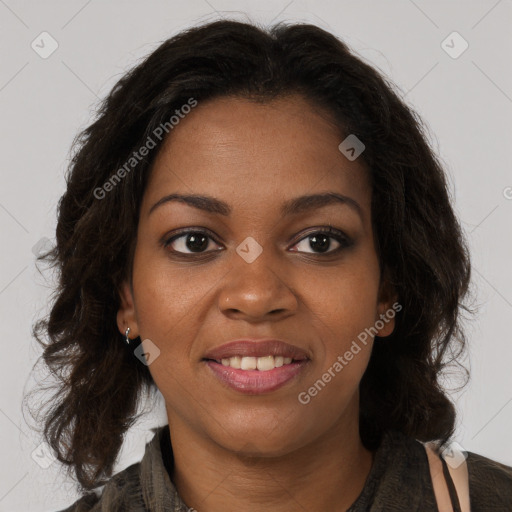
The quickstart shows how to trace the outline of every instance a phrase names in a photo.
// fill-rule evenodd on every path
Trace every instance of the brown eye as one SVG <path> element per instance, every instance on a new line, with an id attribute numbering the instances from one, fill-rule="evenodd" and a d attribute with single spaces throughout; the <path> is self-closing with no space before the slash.
<path id="1" fill-rule="evenodd" d="M 302 248 L 295 250 L 295 252 L 308 252 L 309 248 L 313 254 L 329 254 L 337 252 L 352 245 L 352 241 L 347 237 L 337 230 L 330 227 L 329 228 L 321 229 L 310 233 L 293 246 Z M 332 240 L 335 240 L 334 249 L 332 249 L 333 244 Z"/>
<path id="2" fill-rule="evenodd" d="M 207 233 L 203 231 L 193 230 L 188 230 L 181 233 L 170 238 L 164 243 L 164 247 L 172 246 L 172 251 L 182 254 L 201 254 L 208 251 L 207 250 L 210 245 L 210 241 L 213 241 L 212 237 Z"/>

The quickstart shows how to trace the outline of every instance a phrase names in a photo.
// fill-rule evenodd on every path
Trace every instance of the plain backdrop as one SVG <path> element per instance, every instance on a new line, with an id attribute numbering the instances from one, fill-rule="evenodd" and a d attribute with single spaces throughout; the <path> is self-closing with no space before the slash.
<path id="1" fill-rule="evenodd" d="M 36 272 L 35 253 L 55 238 L 56 205 L 64 189 L 64 174 L 73 137 L 91 121 L 94 108 L 122 75 L 166 38 L 189 26 L 223 17 L 272 24 L 281 20 L 314 23 L 343 39 L 358 55 L 396 83 L 405 101 L 421 115 L 429 127 L 433 146 L 445 165 L 456 207 L 471 247 L 474 289 L 479 313 L 475 320 L 467 324 L 471 381 L 462 392 L 450 391 L 458 407 L 457 442 L 464 448 L 512 466 L 512 342 L 510 334 L 512 319 L 512 241 L 511 237 L 512 199 L 512 106 L 511 37 L 512 4 L 510 0 L 449 1 L 403 0 L 386 1 L 290 0 L 249 2 L 240 0 L 144 1 L 106 1 L 92 0 L 44 1 L 0 0 L 0 129 L 1 159 L 0 218 L 1 238 L 0 297 L 2 353 L 0 360 L 1 389 L 0 408 L 1 455 L 0 478 L 0 512 L 56 511 L 70 504 L 78 497 L 71 480 L 66 479 L 56 462 L 43 469 L 36 461 L 41 441 L 25 422 L 21 407 L 22 395 L 30 383 L 30 371 L 41 350 L 30 335 L 33 322 L 47 311 L 52 281 Z M 145 443 L 152 435 L 150 428 L 165 422 L 161 404 L 130 432 L 117 467 L 122 468 L 141 458 Z M 446 384 L 453 389 L 458 383 L 447 377 Z M 53 48 L 58 45 L 50 56 L 40 54 Z"/>

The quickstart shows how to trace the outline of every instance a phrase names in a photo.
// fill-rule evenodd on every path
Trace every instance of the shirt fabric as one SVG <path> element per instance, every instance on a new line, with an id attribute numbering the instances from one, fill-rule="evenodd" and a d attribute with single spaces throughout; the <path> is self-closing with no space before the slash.
<path id="1" fill-rule="evenodd" d="M 360 495 L 347 511 L 329 511 L 334 512 L 438 512 L 426 452 L 422 443 L 399 432 L 390 430 L 385 432 L 375 454 L 373 464 Z M 62 512 L 194 512 L 182 500 L 169 476 L 172 472 L 173 458 L 169 429 L 167 425 L 152 430 L 155 434 L 152 440 L 147 443 L 144 455 L 141 461 L 130 466 L 113 476 L 99 492 L 87 494 Z M 467 452 L 471 512 L 512 512 L 512 468 L 472 452 Z M 447 471 L 444 462 L 445 476 Z M 450 493 L 453 499 L 453 488 Z"/>

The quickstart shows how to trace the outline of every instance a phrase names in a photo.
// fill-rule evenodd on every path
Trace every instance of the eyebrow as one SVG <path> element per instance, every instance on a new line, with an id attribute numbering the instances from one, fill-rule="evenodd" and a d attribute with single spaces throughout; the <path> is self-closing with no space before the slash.
<path id="1" fill-rule="evenodd" d="M 335 192 L 326 192 L 317 194 L 305 195 L 286 201 L 281 207 L 280 214 L 284 217 L 298 214 L 335 204 L 347 205 L 357 212 L 362 219 L 364 218 L 362 209 L 358 202 L 352 198 Z M 192 194 L 188 195 L 184 194 L 173 193 L 163 197 L 152 206 L 148 212 L 148 216 L 159 207 L 166 203 L 174 201 L 181 202 L 193 207 L 209 213 L 219 214 L 225 216 L 229 216 L 232 211 L 231 207 L 226 203 L 220 200 L 210 196 Z"/>

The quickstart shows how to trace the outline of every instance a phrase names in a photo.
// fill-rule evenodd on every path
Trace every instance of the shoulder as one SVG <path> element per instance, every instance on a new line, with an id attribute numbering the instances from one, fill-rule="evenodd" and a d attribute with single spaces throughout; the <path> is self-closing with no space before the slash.
<path id="1" fill-rule="evenodd" d="M 84 495 L 69 507 L 58 512 L 142 512 L 146 510 L 145 502 L 154 500 L 156 496 L 168 496 L 171 502 L 174 489 L 167 474 L 162 457 L 161 448 L 162 439 L 168 438 L 168 425 L 152 429 L 154 436 L 147 444 L 141 461 L 133 464 L 111 477 L 103 487 L 97 491 L 90 492 Z"/>
<path id="2" fill-rule="evenodd" d="M 512 509 L 512 467 L 503 464 L 478 454 L 471 452 L 467 452 L 467 462 L 469 481 L 470 499 L 473 512 L 486 511 L 503 511 Z"/>
<path id="3" fill-rule="evenodd" d="M 372 499 L 393 504 L 393 510 L 419 510 L 423 512 L 437 509 L 432 483 L 427 454 L 423 442 L 396 431 L 387 431 L 375 455 L 375 463 L 371 473 L 376 481 L 371 483 L 374 489 Z M 506 465 L 473 452 L 467 451 L 466 461 L 468 473 L 471 512 L 499 512 L 512 511 L 512 467 Z M 353 511 L 366 510 L 364 507 L 360 508 L 355 507 Z M 400 496 L 396 491 L 397 487 L 401 489 Z M 384 509 L 391 510 L 391 504 Z M 404 503 L 399 503 L 401 498 Z"/>
<path id="4" fill-rule="evenodd" d="M 140 463 L 136 463 L 128 467 L 110 478 L 110 479 L 99 493 L 91 492 L 86 494 L 70 506 L 61 512 L 136 512 L 145 510 L 143 503 L 139 477 L 140 471 Z"/>

